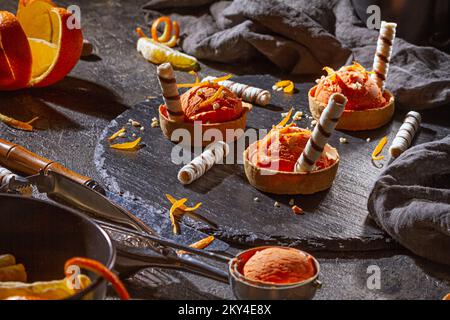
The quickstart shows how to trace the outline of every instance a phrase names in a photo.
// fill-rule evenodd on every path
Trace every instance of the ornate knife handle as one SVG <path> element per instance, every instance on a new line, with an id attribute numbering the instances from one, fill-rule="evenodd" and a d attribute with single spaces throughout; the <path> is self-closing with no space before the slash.
<path id="1" fill-rule="evenodd" d="M 0 165 L 4 166 L 12 170 L 28 175 L 32 175 L 37 174 L 40 170 L 56 172 L 76 182 L 90 187 L 97 191 L 104 193 L 103 188 L 90 178 L 81 175 L 68 169 L 62 165 L 58 163 L 45 158 L 38 155 L 21 146 L 5 140 L 0 139 Z"/>

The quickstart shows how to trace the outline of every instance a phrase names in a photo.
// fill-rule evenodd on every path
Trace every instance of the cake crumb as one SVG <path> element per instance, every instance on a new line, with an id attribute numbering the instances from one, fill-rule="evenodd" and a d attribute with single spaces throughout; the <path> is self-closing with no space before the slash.
<path id="1" fill-rule="evenodd" d="M 366 140 L 366 142 L 371 142 L 371 138 L 369 136 Z"/>
<path id="2" fill-rule="evenodd" d="M 140 127 L 141 125 L 138 121 L 132 120 L 131 123 L 132 126 L 136 127 Z"/>
<path id="3" fill-rule="evenodd" d="M 341 137 L 340 136 L 339 141 L 341 144 L 346 144 L 347 143 L 347 139 L 345 137 Z"/>
<path id="4" fill-rule="evenodd" d="M 293 119 L 294 121 L 298 121 L 302 120 L 303 112 L 299 111 L 298 111 L 294 114 Z"/>
<path id="5" fill-rule="evenodd" d="M 255 201 L 253 202 L 258 202 L 261 200 L 257 197 L 256 196 L 253 200 Z"/>
<path id="6" fill-rule="evenodd" d="M 274 204 L 274 207 L 280 207 L 279 201 L 278 203 L 277 200 Z"/>

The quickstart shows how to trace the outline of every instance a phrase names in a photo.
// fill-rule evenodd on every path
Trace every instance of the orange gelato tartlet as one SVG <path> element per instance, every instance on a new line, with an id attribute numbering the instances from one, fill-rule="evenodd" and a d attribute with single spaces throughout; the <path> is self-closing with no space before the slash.
<path id="1" fill-rule="evenodd" d="M 297 161 L 304 149 L 311 135 L 311 131 L 297 127 L 297 126 L 293 123 L 284 127 L 272 129 L 267 136 L 266 136 L 256 144 L 257 151 L 252 153 L 251 162 L 257 166 L 263 168 L 272 168 L 278 171 L 293 172 Z M 316 163 L 317 170 L 324 169 L 332 165 L 337 159 L 334 157 L 324 152 Z"/>
<path id="2" fill-rule="evenodd" d="M 349 66 L 345 66 L 336 71 L 327 67 L 323 68 L 327 71 L 328 75 L 318 80 L 318 84 L 311 89 L 308 94 L 310 110 L 314 118 L 318 120 L 322 112 L 327 105 L 331 95 L 335 93 L 340 93 L 346 96 L 348 100 L 345 110 L 338 123 L 336 129 L 350 130 L 353 131 L 374 129 L 380 127 L 388 122 L 392 117 L 394 110 L 394 96 L 386 89 L 383 93 L 376 83 L 370 76 L 371 72 L 369 72 L 357 62 Z"/>
<path id="3" fill-rule="evenodd" d="M 243 268 L 243 274 L 248 280 L 277 284 L 291 284 L 301 282 L 309 279 L 315 276 L 317 272 L 313 258 L 309 254 L 293 248 L 271 247 L 256 252 L 245 264 Z"/>
<path id="4" fill-rule="evenodd" d="M 184 115 L 184 122 L 176 122 L 169 119 L 166 105 L 161 105 L 159 109 L 161 127 L 165 135 L 173 141 L 179 142 L 180 141 L 171 139 L 173 131 L 180 128 L 188 130 L 191 134 L 191 144 L 198 146 L 200 145 L 205 146 L 211 143 L 209 139 L 206 142 L 203 138 L 205 131 L 209 129 L 218 129 L 222 134 L 222 141 L 231 142 L 238 139 L 245 131 L 247 113 L 251 110 L 252 105 L 244 102 L 228 89 L 215 83 L 203 83 L 191 88 L 180 96 L 181 104 Z M 200 139 L 195 139 L 194 132 L 195 126 L 199 127 Z M 226 130 L 233 130 L 231 133 Z M 201 122 L 199 126 L 198 122 Z"/>
<path id="5" fill-rule="evenodd" d="M 333 181 L 337 171 L 339 160 L 339 156 L 336 149 L 327 144 L 325 146 L 321 156 L 315 164 L 314 170 L 310 172 L 295 172 L 295 166 L 297 161 L 304 149 L 311 135 L 311 131 L 297 127 L 294 123 L 284 126 L 276 126 L 261 140 L 257 141 L 248 147 L 244 153 L 244 169 L 247 177 L 251 185 L 262 191 L 277 194 L 312 194 L 329 188 Z"/>

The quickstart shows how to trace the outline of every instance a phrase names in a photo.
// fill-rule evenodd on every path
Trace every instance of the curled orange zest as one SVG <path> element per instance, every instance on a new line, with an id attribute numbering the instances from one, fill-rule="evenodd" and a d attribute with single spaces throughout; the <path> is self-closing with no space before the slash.
<path id="1" fill-rule="evenodd" d="M 172 48 L 172 47 L 176 46 L 179 39 L 180 28 L 177 22 L 175 21 L 173 21 L 173 27 L 175 31 L 175 34 L 173 34 L 169 41 L 165 42 L 160 42 L 163 44 L 167 46 Z"/>
<path id="2" fill-rule="evenodd" d="M 215 239 L 215 237 L 213 236 L 209 236 L 207 237 L 202 239 L 194 243 L 189 245 L 189 247 L 196 249 L 203 249 L 209 246 Z M 176 252 L 179 254 L 188 254 L 190 253 L 183 250 L 180 250 Z"/>
<path id="3" fill-rule="evenodd" d="M 36 117 L 31 120 L 27 122 L 23 122 L 7 116 L 2 114 L 0 114 L 0 120 L 9 126 L 14 128 L 17 129 L 25 131 L 33 131 L 33 128 L 32 123 L 39 119 L 39 117 Z"/>
<path id="4" fill-rule="evenodd" d="M 196 210 L 203 204 L 200 202 L 193 207 L 186 207 L 184 204 L 179 207 L 180 210 L 187 212 L 191 212 Z M 167 199 L 173 204 L 177 201 L 174 197 L 169 194 L 166 194 Z"/>
<path id="5" fill-rule="evenodd" d="M 290 118 L 293 112 L 293 108 L 291 108 L 288 113 L 276 126 L 277 127 L 284 127 L 286 125 Z"/>
<path id="6" fill-rule="evenodd" d="M 116 139 L 120 134 L 125 132 L 126 130 L 123 126 L 121 129 L 111 135 L 108 139 L 110 141 L 112 141 Z"/>
<path id="7" fill-rule="evenodd" d="M 187 88 L 197 86 L 203 86 L 208 85 L 211 83 L 218 83 L 229 79 L 233 76 L 230 74 L 224 76 L 216 78 L 210 81 L 206 81 L 198 83 L 193 83 L 177 84 L 177 87 L 180 88 Z"/>
<path id="8" fill-rule="evenodd" d="M 203 107 L 211 104 L 215 102 L 214 101 L 218 99 L 222 96 L 222 92 L 224 87 L 222 86 L 220 86 L 218 90 L 215 93 L 215 94 L 208 99 L 202 102 L 199 106 L 199 108 L 201 108 Z"/>
<path id="9" fill-rule="evenodd" d="M 291 82 L 293 81 L 287 80 L 280 80 L 282 81 L 278 81 L 275 85 L 275 86 L 283 88 L 288 86 L 293 83 Z"/>
<path id="10" fill-rule="evenodd" d="M 180 30 L 179 24 L 175 21 L 171 21 L 170 17 L 164 16 L 155 20 L 152 25 L 151 30 L 152 39 L 155 41 L 165 45 L 169 47 L 175 47 L 179 38 Z M 164 30 L 162 35 L 158 37 L 158 26 L 162 23 L 164 23 Z M 173 27 L 174 32 L 175 33 L 171 32 Z"/>
<path id="11" fill-rule="evenodd" d="M 293 93 L 294 91 L 294 84 L 292 81 L 288 86 L 284 87 L 283 91 L 286 93 Z"/>
<path id="12" fill-rule="evenodd" d="M 66 261 L 64 269 L 65 275 L 67 277 L 73 276 L 69 271 L 69 266 L 75 265 L 93 272 L 100 276 L 101 276 L 111 283 L 114 288 L 119 296 L 123 300 L 129 300 L 130 296 L 128 292 L 123 284 L 120 279 L 105 266 L 99 262 L 95 260 L 90 259 L 81 257 L 74 257 Z"/>
<path id="13" fill-rule="evenodd" d="M 177 218 L 175 215 L 175 211 L 183 206 L 186 201 L 187 203 L 187 198 L 182 198 L 182 199 L 175 201 L 172 205 L 169 212 L 169 216 L 173 227 L 173 233 L 175 234 L 179 234 L 180 232 L 180 228 L 178 223 Z"/>
<path id="14" fill-rule="evenodd" d="M 190 247 L 197 249 L 203 249 L 210 245 L 215 239 L 215 237 L 213 236 L 209 236 L 207 237 L 202 239 L 190 245 Z"/>
<path id="15" fill-rule="evenodd" d="M 448 294 L 445 296 L 444 296 L 442 300 L 445 300 L 450 301 L 450 293 Z"/>
<path id="16" fill-rule="evenodd" d="M 137 27 L 135 30 L 138 36 L 142 38 L 146 38 L 147 37 L 143 31 L 140 27 Z"/>
<path id="17" fill-rule="evenodd" d="M 128 142 L 116 144 L 110 145 L 111 148 L 121 150 L 127 150 L 125 151 L 131 150 L 135 150 L 139 144 L 141 140 L 141 137 L 140 137 L 135 140 L 131 142 Z"/>
<path id="18" fill-rule="evenodd" d="M 373 160 L 380 160 L 384 158 L 384 156 L 383 155 L 379 156 L 378 157 L 379 153 L 383 150 L 383 148 L 387 142 L 387 136 L 384 136 L 379 142 L 375 148 L 371 156 Z"/>
<path id="19" fill-rule="evenodd" d="M 151 27 L 151 32 L 152 38 L 154 41 L 161 42 L 166 42 L 169 40 L 172 33 L 172 25 L 171 20 L 170 18 L 166 16 L 162 16 L 154 21 Z M 164 23 L 164 30 L 162 35 L 158 37 L 158 32 L 157 27 L 162 23 Z"/>

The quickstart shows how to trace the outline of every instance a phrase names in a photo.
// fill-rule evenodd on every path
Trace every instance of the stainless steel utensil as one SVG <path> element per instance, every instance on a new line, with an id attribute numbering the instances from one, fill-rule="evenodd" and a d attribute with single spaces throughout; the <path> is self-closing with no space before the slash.
<path id="1" fill-rule="evenodd" d="M 291 299 L 304 300 L 313 298 L 316 292 L 321 286 L 321 282 L 318 280 L 320 271 L 320 266 L 318 261 L 312 256 L 316 269 L 316 274 L 311 278 L 302 282 L 290 284 L 271 284 L 250 280 L 244 277 L 242 273 L 243 266 L 253 254 L 264 249 L 269 248 L 269 246 L 265 246 L 263 247 L 258 247 L 247 250 L 240 253 L 229 262 L 230 283 L 235 296 L 239 299 L 257 299 L 284 300 Z"/>

